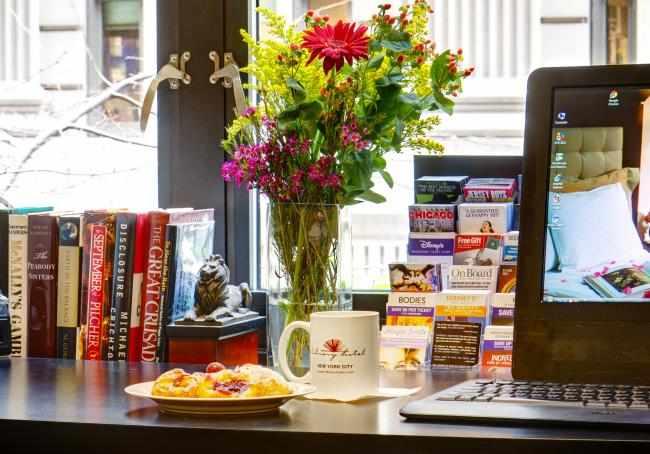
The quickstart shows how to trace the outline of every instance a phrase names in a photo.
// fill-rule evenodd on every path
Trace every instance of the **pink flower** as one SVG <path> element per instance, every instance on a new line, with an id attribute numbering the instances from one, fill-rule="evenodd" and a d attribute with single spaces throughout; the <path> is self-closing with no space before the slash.
<path id="1" fill-rule="evenodd" d="M 626 287 L 623 289 L 623 293 L 626 295 L 630 295 L 632 293 L 632 289 L 630 287 Z"/>
<path id="2" fill-rule="evenodd" d="M 351 146 L 358 151 L 365 150 L 369 145 L 369 141 L 363 140 L 362 135 L 358 130 L 358 125 L 357 127 L 356 121 L 352 120 L 350 124 L 343 125 L 341 132 L 341 142 L 344 147 Z M 367 134 L 367 130 L 363 132 Z"/>
<path id="3" fill-rule="evenodd" d="M 302 181 L 305 173 L 301 170 L 297 170 L 290 178 L 291 182 L 291 186 L 290 188 L 291 192 L 295 194 L 299 194 L 302 191 L 303 187 L 303 181 Z"/>
<path id="4" fill-rule="evenodd" d="M 235 182 L 239 187 L 244 180 L 245 174 L 243 170 L 239 166 L 237 162 L 232 160 L 226 162 L 222 165 L 221 172 L 222 176 L 226 182 Z"/>
<path id="5" fill-rule="evenodd" d="M 255 114 L 256 112 L 256 108 L 252 106 L 248 107 L 247 107 L 242 114 L 243 117 L 245 118 L 249 118 Z"/>
<path id="6" fill-rule="evenodd" d="M 358 26 L 354 23 L 346 23 L 339 21 L 334 27 L 330 25 L 322 26 L 317 26 L 312 29 L 308 30 L 304 33 L 302 47 L 309 50 L 311 54 L 307 64 L 310 64 L 314 59 L 318 58 L 323 59 L 323 67 L 326 74 L 335 67 L 338 72 L 346 61 L 351 65 L 355 59 L 368 59 L 368 47 L 370 38 L 366 35 L 367 27 L 363 25 Z"/>
<path id="7" fill-rule="evenodd" d="M 330 175 L 324 179 L 323 183 L 323 187 L 327 187 L 335 189 L 339 188 L 342 180 L 340 176 L 336 174 L 332 174 Z"/>
<path id="8" fill-rule="evenodd" d="M 315 183 L 322 185 L 323 182 L 325 177 L 320 167 L 316 164 L 313 164 L 309 166 L 307 175 L 309 179 L 310 180 Z"/>

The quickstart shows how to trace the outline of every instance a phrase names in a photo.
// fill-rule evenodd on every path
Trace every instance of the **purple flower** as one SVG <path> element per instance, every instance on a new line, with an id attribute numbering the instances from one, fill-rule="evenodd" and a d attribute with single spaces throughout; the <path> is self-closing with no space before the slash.
<path id="1" fill-rule="evenodd" d="M 303 179 L 305 172 L 301 170 L 297 170 L 290 178 L 291 182 L 291 186 L 290 189 L 293 194 L 298 194 L 302 192 L 303 186 Z"/>
<path id="2" fill-rule="evenodd" d="M 359 132 L 358 127 L 354 120 L 349 123 L 342 126 L 341 135 L 341 142 L 344 147 L 350 146 L 356 150 L 361 151 L 369 147 L 369 143 L 367 140 L 363 140 L 362 134 Z M 364 130 L 364 134 L 368 135 L 367 134 L 367 130 Z"/>
<path id="3" fill-rule="evenodd" d="M 324 181 L 325 177 L 319 165 L 313 164 L 309 166 L 307 175 L 309 179 L 310 180 L 315 183 L 322 185 Z"/>
<path id="4" fill-rule="evenodd" d="M 244 118 L 248 118 L 252 116 L 256 113 L 256 108 L 252 106 L 248 107 L 247 107 L 242 114 L 242 115 Z"/>
<path id="5" fill-rule="evenodd" d="M 323 183 L 323 187 L 327 187 L 335 189 L 339 188 L 342 180 L 340 176 L 336 174 L 332 174 L 325 178 L 325 179 Z"/>
<path id="6" fill-rule="evenodd" d="M 221 172 L 222 176 L 226 182 L 235 182 L 239 187 L 244 179 L 245 175 L 244 171 L 240 168 L 237 161 L 232 160 L 226 162 L 222 165 Z"/>

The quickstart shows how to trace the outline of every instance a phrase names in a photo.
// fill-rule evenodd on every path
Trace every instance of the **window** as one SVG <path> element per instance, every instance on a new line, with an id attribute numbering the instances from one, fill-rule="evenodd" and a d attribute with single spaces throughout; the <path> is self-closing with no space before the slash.
<path id="1" fill-rule="evenodd" d="M 144 88 L 155 70 L 156 28 L 156 0 L 64 0 L 58 1 L 22 0 L 18 2 L 0 2 L 0 16 L 8 26 L 0 32 L 0 46 L 8 51 L 0 53 L 0 196 L 14 206 L 37 206 L 52 205 L 57 209 L 85 209 L 93 207 L 118 207 L 145 209 L 157 206 L 157 137 L 155 116 L 144 135 L 138 129 L 139 108 Z"/>
<path id="2" fill-rule="evenodd" d="M 571 2 L 542 2 L 535 0 L 522 0 L 507 2 L 480 2 L 449 0 L 428 0 L 435 12 L 429 24 L 432 39 L 440 49 L 463 47 L 466 63 L 477 66 L 476 74 L 466 81 L 464 94 L 458 99 L 454 115 L 442 118 L 442 124 L 432 132 L 432 136 L 444 144 L 448 155 L 521 155 L 523 151 L 524 107 L 526 81 L 531 71 L 540 66 L 575 66 L 607 63 L 616 64 L 650 60 L 650 54 L 639 58 L 644 49 L 638 47 L 635 36 L 637 25 L 650 18 L 650 9 L 633 0 L 587 0 Z M 414 155 L 408 151 L 391 156 L 389 167 L 397 186 L 390 191 L 378 180 L 377 189 L 389 199 L 382 205 L 362 204 L 349 208 L 353 248 L 353 287 L 358 290 L 379 290 L 388 288 L 387 263 L 406 260 L 405 246 L 408 233 L 407 205 L 412 201 Z M 288 20 L 300 25 L 304 13 L 310 9 L 335 21 L 339 19 L 364 20 L 374 13 L 379 1 L 357 0 L 263 0 L 260 4 L 282 14 Z M 265 201 L 259 203 L 259 233 L 252 237 L 258 239 L 262 257 L 265 249 Z M 264 262 L 259 260 L 260 277 L 264 276 Z M 263 24 L 258 24 L 259 35 L 263 37 L 265 32 Z"/>
<path id="3" fill-rule="evenodd" d="M 607 64 L 620 64 L 633 63 L 633 59 L 630 51 L 631 47 L 632 24 L 630 23 L 632 2 L 628 0 L 607 0 Z"/>

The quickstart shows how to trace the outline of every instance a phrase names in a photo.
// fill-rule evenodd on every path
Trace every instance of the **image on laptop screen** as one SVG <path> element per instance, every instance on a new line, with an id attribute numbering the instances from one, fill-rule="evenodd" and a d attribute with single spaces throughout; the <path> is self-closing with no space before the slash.
<path id="1" fill-rule="evenodd" d="M 549 176 L 543 301 L 549 303 L 600 302 L 650 302 L 650 244 L 645 217 L 650 210 L 650 94 L 650 87 L 590 87 L 586 88 L 559 88 L 554 91 L 552 134 Z"/>

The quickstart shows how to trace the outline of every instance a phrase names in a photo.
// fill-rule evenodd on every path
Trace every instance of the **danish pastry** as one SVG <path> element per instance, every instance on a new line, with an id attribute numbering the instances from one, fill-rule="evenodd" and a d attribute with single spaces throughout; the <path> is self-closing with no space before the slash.
<path id="1" fill-rule="evenodd" d="M 174 369 L 164 373 L 155 381 L 152 391 L 152 395 L 175 397 L 224 398 L 259 397 L 291 394 L 291 388 L 284 378 L 277 373 L 267 368 L 256 365 L 246 365 L 231 369 L 223 369 L 216 372 L 196 373 L 190 374 L 181 369 Z"/>
<path id="2" fill-rule="evenodd" d="M 154 383 L 152 390 L 152 395 L 171 397 L 196 397 L 198 392 L 199 381 L 196 376 L 190 374 L 181 369 L 173 369 L 162 374 Z"/>

